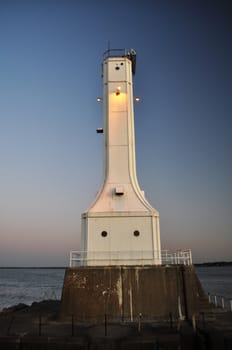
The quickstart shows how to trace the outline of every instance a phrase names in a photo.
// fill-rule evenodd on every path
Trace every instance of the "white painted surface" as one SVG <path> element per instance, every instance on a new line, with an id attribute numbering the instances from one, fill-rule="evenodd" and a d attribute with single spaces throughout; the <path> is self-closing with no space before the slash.
<path id="1" fill-rule="evenodd" d="M 103 109 L 104 113 L 103 117 L 104 143 L 104 180 L 101 188 L 94 202 L 86 212 L 82 214 L 82 250 L 85 251 L 97 252 L 106 251 L 112 252 L 117 251 L 160 251 L 159 213 L 148 202 L 145 198 L 144 193 L 139 187 L 136 174 L 135 153 L 134 126 L 133 96 L 131 62 L 127 57 L 109 57 L 103 61 L 103 101 L 104 105 Z M 125 261 L 118 261 L 117 265 L 129 263 Z M 100 260 L 93 263 L 89 262 L 88 264 L 101 264 Z M 137 235 L 133 234 L 136 230 L 140 233 Z M 159 258 L 155 263 L 160 263 Z M 105 237 L 102 232 L 106 232 Z M 106 261 L 102 264 L 106 265 Z"/>

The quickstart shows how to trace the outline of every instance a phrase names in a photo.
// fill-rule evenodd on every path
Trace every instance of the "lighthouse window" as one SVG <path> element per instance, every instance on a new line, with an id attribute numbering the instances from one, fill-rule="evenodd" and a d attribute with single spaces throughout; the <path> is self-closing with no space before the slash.
<path id="1" fill-rule="evenodd" d="M 106 231 L 102 231 L 101 233 L 102 237 L 106 237 L 107 236 L 107 232 Z"/>
<path id="2" fill-rule="evenodd" d="M 140 232 L 137 230 L 134 231 L 134 236 L 137 237 L 140 235 Z"/>
<path id="3" fill-rule="evenodd" d="M 121 68 L 117 66 L 116 65 L 115 69 L 118 70 Z"/>

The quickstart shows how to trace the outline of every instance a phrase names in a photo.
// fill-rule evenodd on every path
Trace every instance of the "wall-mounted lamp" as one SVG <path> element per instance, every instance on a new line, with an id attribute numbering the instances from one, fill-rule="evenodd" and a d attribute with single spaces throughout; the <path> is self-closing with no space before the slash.
<path id="1" fill-rule="evenodd" d="M 133 99 L 137 102 L 141 101 L 140 100 L 140 97 L 137 96 Z"/>
<path id="2" fill-rule="evenodd" d="M 97 97 L 96 100 L 97 102 L 101 102 L 103 99 L 101 97 Z"/>
<path id="3" fill-rule="evenodd" d="M 116 96 L 119 96 L 121 92 L 121 88 L 122 87 L 118 86 L 116 92 Z"/>

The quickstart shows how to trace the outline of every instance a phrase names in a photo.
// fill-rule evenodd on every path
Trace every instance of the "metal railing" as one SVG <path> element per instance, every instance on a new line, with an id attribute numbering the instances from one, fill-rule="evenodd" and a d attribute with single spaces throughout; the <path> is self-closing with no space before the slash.
<path id="1" fill-rule="evenodd" d="M 192 265 L 192 254 L 191 249 L 186 249 L 184 250 L 171 251 L 169 250 L 161 250 L 161 254 L 162 264 L 165 265 L 174 265 L 172 264 L 179 265 Z"/>
<path id="2" fill-rule="evenodd" d="M 108 265 L 106 266 L 121 265 L 186 265 L 192 265 L 192 255 L 190 249 L 180 250 L 173 252 L 168 250 L 154 251 L 113 251 L 70 251 L 70 267 L 81 266 L 101 266 Z"/>
<path id="3" fill-rule="evenodd" d="M 106 50 L 103 54 L 103 58 L 104 60 L 109 57 L 126 57 L 130 55 L 131 54 L 130 49 L 122 48 L 124 49 L 110 49 Z"/>
<path id="4" fill-rule="evenodd" d="M 134 49 L 108 49 L 108 50 L 104 52 L 103 56 L 103 60 L 105 60 L 110 57 L 127 57 L 130 61 L 131 59 L 132 65 L 132 71 L 133 75 L 135 74 L 136 66 L 136 53 Z"/>
<path id="5" fill-rule="evenodd" d="M 230 298 L 220 295 L 216 295 L 208 293 L 208 299 L 209 303 L 214 305 L 214 307 L 218 307 L 226 310 L 230 310 L 232 313 L 232 298 Z"/>

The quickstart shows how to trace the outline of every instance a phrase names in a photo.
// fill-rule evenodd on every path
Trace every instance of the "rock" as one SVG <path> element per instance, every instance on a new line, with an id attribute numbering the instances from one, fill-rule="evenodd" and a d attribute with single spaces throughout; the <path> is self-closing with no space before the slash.
<path id="1" fill-rule="evenodd" d="M 17 313 L 15 312 L 22 314 L 31 314 L 36 315 L 34 314 L 41 315 L 46 314 L 50 315 L 54 315 L 58 314 L 60 305 L 60 301 L 58 300 L 43 300 L 45 301 L 37 302 L 33 302 L 31 306 L 21 303 L 18 304 L 7 308 L 5 308 L 0 312 L 3 313 Z"/>
<path id="2" fill-rule="evenodd" d="M 6 308 L 3 309 L 2 312 L 15 312 L 25 310 L 26 308 L 30 308 L 29 307 L 28 305 L 23 303 L 19 303 L 19 304 Z"/>

